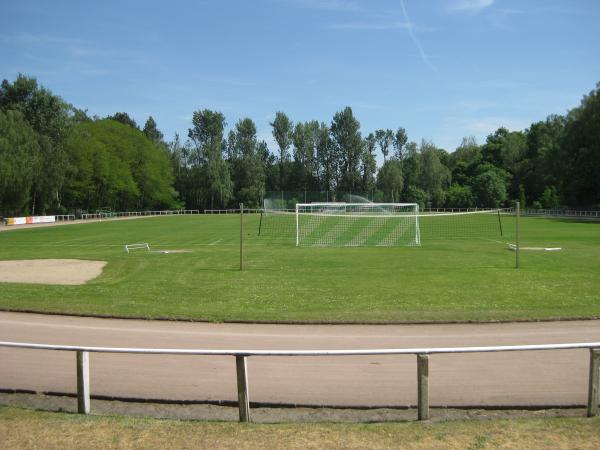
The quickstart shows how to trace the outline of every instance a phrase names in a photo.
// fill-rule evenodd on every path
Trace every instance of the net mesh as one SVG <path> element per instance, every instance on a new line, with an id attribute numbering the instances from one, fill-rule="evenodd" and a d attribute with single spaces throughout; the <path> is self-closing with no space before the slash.
<path id="1" fill-rule="evenodd" d="M 473 240 L 477 239 L 490 240 L 496 240 L 505 235 L 508 227 L 507 218 L 512 221 L 513 215 L 512 210 L 506 209 L 491 209 L 466 212 L 434 213 L 421 213 L 419 216 L 419 222 L 421 237 L 423 242 L 455 240 Z"/>
<path id="2" fill-rule="evenodd" d="M 497 209 L 462 212 L 416 212 L 416 205 L 406 205 L 394 208 L 389 205 L 373 204 L 361 204 L 355 207 L 340 204 L 334 205 L 311 204 L 299 207 L 298 218 L 298 236 L 296 234 L 296 210 L 264 210 L 260 217 L 259 235 L 288 243 L 294 243 L 297 236 L 299 246 L 411 246 L 450 240 L 471 240 L 475 239 L 496 240 L 512 232 L 513 211 L 509 209 Z"/>
<path id="3" fill-rule="evenodd" d="M 322 203 L 297 205 L 297 245 L 308 246 L 404 246 L 419 245 L 418 208 L 417 204 Z"/>

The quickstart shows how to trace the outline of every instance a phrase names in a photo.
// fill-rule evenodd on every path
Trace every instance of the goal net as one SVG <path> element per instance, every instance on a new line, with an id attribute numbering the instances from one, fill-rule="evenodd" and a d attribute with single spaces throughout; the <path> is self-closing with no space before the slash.
<path id="1" fill-rule="evenodd" d="M 326 246 L 341 247 L 364 246 L 409 246 L 420 245 L 419 211 L 417 203 L 328 203 L 297 204 L 295 214 L 296 246 Z"/>
<path id="2" fill-rule="evenodd" d="M 264 208 L 260 217 L 258 235 L 270 241 L 290 244 L 295 243 L 300 246 L 335 246 L 339 247 L 362 246 L 413 246 L 454 241 L 472 242 L 479 241 L 493 241 L 502 242 L 513 235 L 514 213 L 513 209 L 478 209 L 459 212 L 452 210 L 421 211 L 416 204 L 336 203 L 321 203 L 297 204 L 297 210 Z"/>

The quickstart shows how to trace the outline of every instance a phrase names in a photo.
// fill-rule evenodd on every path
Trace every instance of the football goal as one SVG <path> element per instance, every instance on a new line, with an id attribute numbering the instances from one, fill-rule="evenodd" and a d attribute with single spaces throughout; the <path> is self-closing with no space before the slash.
<path id="1" fill-rule="evenodd" d="M 506 215 L 512 218 L 513 212 L 507 209 L 494 209 L 474 210 L 463 212 L 421 212 L 416 203 L 312 203 L 308 204 L 297 204 L 294 217 L 295 223 L 291 225 L 291 214 L 284 212 L 275 213 L 279 219 L 277 225 L 280 229 L 294 226 L 296 246 L 337 247 L 368 246 L 418 246 L 425 242 L 456 240 L 496 240 L 503 236 L 502 220 Z"/>
<path id="2" fill-rule="evenodd" d="M 358 246 L 411 246 L 420 245 L 419 209 L 417 203 L 327 203 L 296 204 L 295 216 L 296 246 L 343 246 L 347 247 Z"/>

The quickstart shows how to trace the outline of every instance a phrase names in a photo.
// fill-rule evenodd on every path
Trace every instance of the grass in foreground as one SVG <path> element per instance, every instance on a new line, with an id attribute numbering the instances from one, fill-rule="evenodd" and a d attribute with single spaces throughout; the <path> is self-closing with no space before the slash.
<path id="1" fill-rule="evenodd" d="M 521 252 L 521 270 L 514 270 L 515 254 L 507 249 L 506 242 L 512 241 L 513 222 L 504 220 L 505 236 L 488 238 L 423 240 L 421 247 L 383 247 L 327 248 L 295 247 L 292 239 L 257 237 L 258 216 L 250 215 L 246 219 L 246 271 L 239 272 L 239 216 L 176 216 L 0 232 L 0 258 L 7 260 L 37 258 L 74 258 L 109 261 L 102 276 L 82 286 L 58 286 L 0 283 L 0 308 L 6 309 L 154 318 L 158 317 L 213 320 L 340 322 L 456 321 L 479 321 L 587 317 L 600 315 L 600 222 L 584 222 L 543 219 L 522 219 L 522 245 L 562 247 L 560 252 Z M 125 254 L 123 244 L 148 241 L 153 249 L 190 249 L 190 253 L 165 254 L 142 252 Z"/>
<path id="2" fill-rule="evenodd" d="M 11 407 L 0 407 L 0 445 L 6 449 L 71 448 L 101 449 L 108 448 L 345 448 L 389 448 L 426 449 L 438 448 L 459 449 L 507 448 L 518 449 L 595 449 L 600 448 L 600 418 L 521 419 L 511 420 L 465 421 L 438 423 L 333 424 L 269 424 L 205 423 L 119 417 L 100 417 L 32 411 Z"/>

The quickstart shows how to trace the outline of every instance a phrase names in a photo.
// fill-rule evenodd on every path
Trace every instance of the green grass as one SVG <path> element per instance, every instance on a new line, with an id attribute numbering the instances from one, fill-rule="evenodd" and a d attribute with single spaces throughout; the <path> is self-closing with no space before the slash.
<path id="1" fill-rule="evenodd" d="M 0 406 L 0 425 L 1 447 L 6 449 L 73 448 L 99 449 L 114 448 L 128 449 L 191 448 L 287 448 L 337 448 L 476 449 L 596 449 L 600 447 L 600 418 L 547 418 L 479 421 L 475 420 L 438 423 L 327 424 L 259 424 L 207 423 L 120 417 L 98 417 L 59 413 L 40 412 Z"/>
<path id="2" fill-rule="evenodd" d="M 479 321 L 566 318 L 600 316 L 600 223 L 541 219 L 522 219 L 522 244 L 528 246 L 555 246 L 564 248 L 559 252 L 521 252 L 521 270 L 514 269 L 515 254 L 507 249 L 505 242 L 513 241 L 514 222 L 511 218 L 503 218 L 505 236 L 473 236 L 468 239 L 424 239 L 421 247 L 296 248 L 292 239 L 257 237 L 258 216 L 246 216 L 246 271 L 239 272 L 239 216 L 175 216 L 18 230 L 0 233 L 0 258 L 5 260 L 40 258 L 74 258 L 109 261 L 100 277 L 82 286 L 60 286 L 0 283 L 0 308 L 5 309 L 155 318 L 160 317 L 189 319 L 267 321 L 350 322 L 447 321 Z M 153 249 L 191 249 L 190 253 L 168 254 L 141 252 L 125 254 L 123 244 L 148 241 Z"/>

